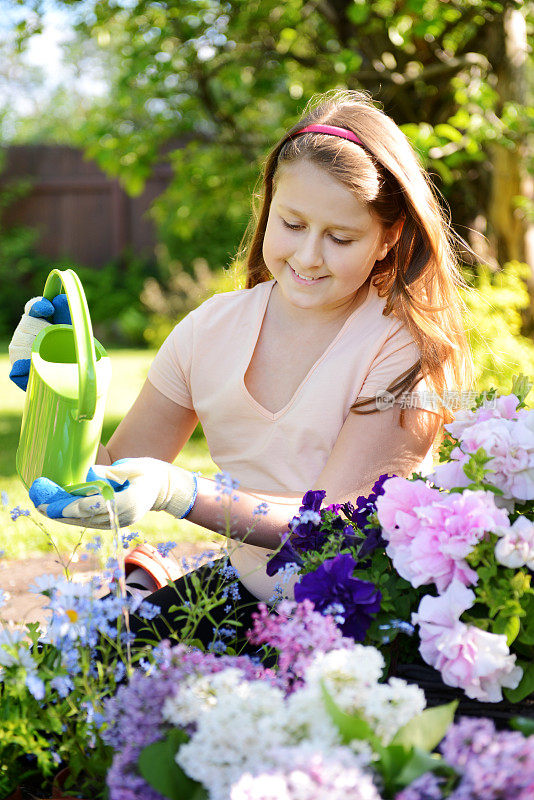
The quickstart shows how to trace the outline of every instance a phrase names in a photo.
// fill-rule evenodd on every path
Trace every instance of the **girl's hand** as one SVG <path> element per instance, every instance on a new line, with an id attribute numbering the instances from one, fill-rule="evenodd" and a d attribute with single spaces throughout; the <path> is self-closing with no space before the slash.
<path id="1" fill-rule="evenodd" d="M 160 460 L 146 457 L 119 460 L 110 466 L 97 465 L 91 468 L 86 480 L 106 479 L 115 491 L 115 502 L 119 527 L 126 527 L 136 523 L 150 510 L 164 510 L 178 518 L 184 518 L 190 511 L 195 501 L 197 492 L 197 478 L 193 473 Z M 29 495 L 37 510 L 49 518 L 82 527 L 108 529 L 112 528 L 106 503 L 99 494 L 83 497 L 72 495 L 47 478 L 38 478 L 30 488 Z"/>
<path id="2" fill-rule="evenodd" d="M 12 367 L 9 376 L 17 386 L 26 391 L 28 380 L 32 347 L 37 334 L 42 330 L 52 324 L 70 324 L 71 320 L 66 294 L 60 294 L 50 301 L 41 297 L 33 298 L 26 303 L 24 312 L 9 345 L 9 356 Z"/>

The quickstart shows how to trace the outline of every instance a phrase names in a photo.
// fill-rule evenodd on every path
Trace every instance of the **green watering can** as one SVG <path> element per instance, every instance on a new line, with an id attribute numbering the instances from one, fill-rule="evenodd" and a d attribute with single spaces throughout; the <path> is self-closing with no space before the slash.
<path id="1" fill-rule="evenodd" d="M 111 376 L 111 363 L 102 345 L 94 338 L 86 298 L 80 281 L 73 269 L 62 271 L 55 269 L 48 276 L 43 293 L 44 298 L 51 300 L 63 290 L 67 297 L 72 325 L 50 325 L 39 333 L 34 341 L 20 439 L 16 457 L 17 472 L 28 490 L 35 478 L 46 477 L 73 494 L 86 495 L 101 491 L 110 485 L 103 481 L 86 482 L 87 469 L 94 464 L 100 440 L 107 392 Z"/>

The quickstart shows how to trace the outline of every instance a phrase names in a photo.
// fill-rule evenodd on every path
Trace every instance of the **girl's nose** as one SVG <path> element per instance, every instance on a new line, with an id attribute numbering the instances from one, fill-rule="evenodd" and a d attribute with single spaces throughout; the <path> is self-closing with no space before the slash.
<path id="1" fill-rule="evenodd" d="M 322 266 L 323 262 L 322 245 L 322 239 L 320 235 L 316 235 L 310 232 L 306 232 L 302 237 L 295 253 L 295 256 L 298 264 L 302 269 Z"/>

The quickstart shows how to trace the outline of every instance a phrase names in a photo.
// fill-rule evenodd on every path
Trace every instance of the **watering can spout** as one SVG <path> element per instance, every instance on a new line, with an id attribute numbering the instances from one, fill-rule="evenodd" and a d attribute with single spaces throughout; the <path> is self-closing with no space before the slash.
<path id="1" fill-rule="evenodd" d="M 33 345 L 29 378 L 19 446 L 17 452 L 17 470 L 27 489 L 37 477 L 46 477 L 65 488 L 75 484 L 79 493 L 86 493 L 91 489 L 100 490 L 94 483 L 84 483 L 89 468 L 95 462 L 102 428 L 106 396 L 111 374 L 110 360 L 101 344 L 94 339 L 87 303 L 81 282 L 73 270 L 53 270 L 46 281 L 43 296 L 51 300 L 64 289 L 70 310 L 72 325 L 51 325 L 39 333 Z"/>

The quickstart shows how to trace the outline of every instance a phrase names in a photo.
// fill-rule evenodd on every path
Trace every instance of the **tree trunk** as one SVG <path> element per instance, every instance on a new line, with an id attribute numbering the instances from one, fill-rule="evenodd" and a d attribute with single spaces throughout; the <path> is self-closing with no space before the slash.
<path id="1" fill-rule="evenodd" d="M 501 265 L 511 260 L 527 261 L 533 273 L 532 286 L 534 290 L 534 259 L 533 246 L 534 230 L 517 204 L 517 197 L 523 195 L 532 196 L 532 183 L 526 170 L 526 142 L 519 141 L 513 146 L 494 145 L 490 150 L 493 167 L 491 191 L 488 207 L 488 236 L 495 249 L 498 261 Z M 506 101 L 525 105 L 527 97 L 526 87 L 527 39 L 525 16 L 520 9 L 508 7 L 501 18 L 502 26 L 500 34 L 503 57 L 499 59 L 495 72 L 497 80 L 495 87 L 500 99 L 498 111 L 500 113 Z"/>

